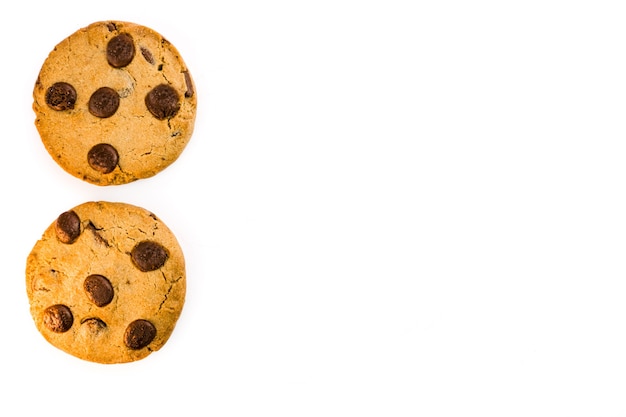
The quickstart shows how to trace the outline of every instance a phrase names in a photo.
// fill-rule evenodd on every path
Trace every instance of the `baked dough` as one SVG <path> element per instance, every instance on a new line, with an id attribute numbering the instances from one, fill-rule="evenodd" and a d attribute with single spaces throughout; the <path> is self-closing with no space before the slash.
<path id="1" fill-rule="evenodd" d="M 142 208 L 123 203 L 103 202 L 87 202 L 63 213 L 49 226 L 28 257 L 26 268 L 26 288 L 35 325 L 46 340 L 58 348 L 81 359 L 101 363 L 123 363 L 138 360 L 161 348 L 169 338 L 181 313 L 184 304 L 186 287 L 185 265 L 183 253 L 173 233 L 152 213 Z"/>
<path id="2" fill-rule="evenodd" d="M 45 147 L 55 161 L 66 171 L 76 177 L 97 185 L 118 185 L 153 176 L 171 164 L 178 158 L 192 136 L 196 112 L 196 95 L 193 79 L 177 49 L 157 32 L 144 26 L 128 22 L 104 21 L 94 23 L 77 31 L 58 44 L 45 60 L 35 84 L 33 109 L 36 115 L 35 124 Z"/>

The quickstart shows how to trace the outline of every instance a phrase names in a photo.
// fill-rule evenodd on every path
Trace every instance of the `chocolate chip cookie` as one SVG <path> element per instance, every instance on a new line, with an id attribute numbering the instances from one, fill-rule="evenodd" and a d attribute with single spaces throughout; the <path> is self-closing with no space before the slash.
<path id="1" fill-rule="evenodd" d="M 26 288 L 35 325 L 46 340 L 58 348 L 81 359 L 106 364 L 130 362 L 141 359 L 162 347 L 169 338 L 182 311 L 186 288 L 185 264 L 182 251 L 173 233 L 153 214 L 142 208 L 123 203 L 101 202 L 87 202 L 63 213 L 49 226 L 28 256 L 26 268 Z"/>
<path id="2" fill-rule="evenodd" d="M 33 109 L 36 115 L 35 124 L 45 147 L 55 161 L 67 172 L 88 182 L 99 185 L 118 185 L 153 176 L 167 167 L 178 158 L 190 139 L 194 128 L 197 102 L 194 83 L 188 69 L 176 48 L 158 33 L 151 29 L 134 23 L 115 21 L 95 22 L 77 31 L 58 44 L 45 60 L 35 84 Z"/>

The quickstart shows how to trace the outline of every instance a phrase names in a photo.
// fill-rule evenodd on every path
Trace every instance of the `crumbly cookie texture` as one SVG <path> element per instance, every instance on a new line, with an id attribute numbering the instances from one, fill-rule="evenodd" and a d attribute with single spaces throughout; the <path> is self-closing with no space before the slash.
<path id="1" fill-rule="evenodd" d="M 188 69 L 176 48 L 158 33 L 151 29 L 134 23 L 117 21 L 105 21 L 94 23 L 77 31 L 58 44 L 45 60 L 35 84 L 33 109 L 36 115 L 35 124 L 45 147 L 52 157 L 64 170 L 78 178 L 97 185 L 118 185 L 153 176 L 174 162 L 185 148 L 193 132 L 197 104 L 194 82 Z"/>
<path id="2" fill-rule="evenodd" d="M 63 213 L 48 227 L 27 258 L 26 273 L 26 287 L 32 316 L 37 328 L 48 342 L 67 353 L 88 361 L 108 364 L 132 362 L 143 358 L 162 347 L 169 338 L 182 311 L 186 289 L 185 263 L 182 250 L 170 229 L 152 213 L 142 208 L 123 203 L 103 202 L 87 202 Z"/>

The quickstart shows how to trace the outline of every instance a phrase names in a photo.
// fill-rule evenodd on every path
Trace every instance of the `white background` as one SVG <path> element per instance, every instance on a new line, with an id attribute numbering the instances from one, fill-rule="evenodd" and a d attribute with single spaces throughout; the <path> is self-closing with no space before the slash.
<path id="1" fill-rule="evenodd" d="M 1 111 L 2 326 L 0 334 L 0 415 L 87 416 L 159 415 L 232 417 L 369 416 L 626 416 L 626 13 L 621 1 L 459 1 L 347 1 L 109 1 L 103 2 L 17 2 L 5 7 L 2 20 Z M 32 91 L 40 66 L 57 42 L 91 22 L 109 19 L 133 21 L 156 29 L 178 48 L 195 78 L 199 103 L 195 134 L 177 163 L 155 177 L 124 186 L 97 187 L 68 176 L 47 154 L 33 125 Z M 176 234 L 187 258 L 188 290 L 185 308 L 171 339 L 160 351 L 137 363 L 107 366 L 81 361 L 50 346 L 37 331 L 30 316 L 24 281 L 25 260 L 35 242 L 61 212 L 89 200 L 124 201 L 154 211 Z"/>

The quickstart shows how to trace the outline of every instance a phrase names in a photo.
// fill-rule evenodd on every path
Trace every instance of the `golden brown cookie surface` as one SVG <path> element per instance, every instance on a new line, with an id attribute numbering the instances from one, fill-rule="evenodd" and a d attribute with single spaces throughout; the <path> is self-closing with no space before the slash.
<path id="1" fill-rule="evenodd" d="M 95 23 L 77 31 L 58 44 L 44 62 L 35 85 L 33 109 L 36 114 L 35 124 L 46 148 L 55 161 L 67 172 L 88 182 L 99 185 L 117 185 L 153 176 L 167 167 L 177 159 L 187 144 L 193 132 L 196 110 L 196 96 L 193 80 L 177 49 L 157 32 L 144 26 L 127 22 L 108 21 Z"/>
<path id="2" fill-rule="evenodd" d="M 182 251 L 173 233 L 153 214 L 142 208 L 123 203 L 99 202 L 88 202 L 62 213 L 46 230 L 29 255 L 26 268 L 26 286 L 33 319 L 39 331 L 52 345 L 79 358 L 98 363 L 122 363 L 138 360 L 161 348 L 169 338 L 182 311 L 186 288 L 185 264 Z"/>

